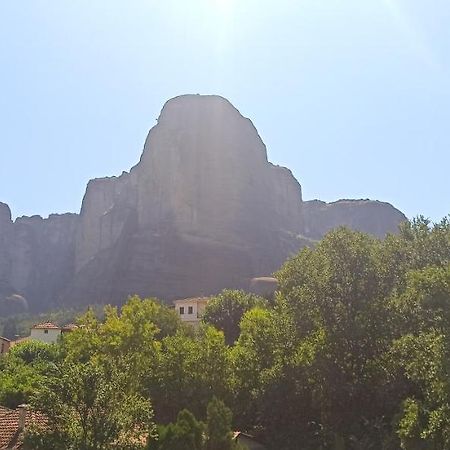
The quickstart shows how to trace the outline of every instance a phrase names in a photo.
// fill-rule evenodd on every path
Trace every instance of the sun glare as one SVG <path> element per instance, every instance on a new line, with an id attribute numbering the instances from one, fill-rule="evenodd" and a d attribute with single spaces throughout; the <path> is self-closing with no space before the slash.
<path id="1" fill-rule="evenodd" d="M 212 0 L 213 5 L 215 6 L 220 13 L 225 14 L 229 14 L 231 11 L 233 4 L 233 0 Z"/>
<path id="2" fill-rule="evenodd" d="M 232 44 L 233 36 L 232 38 L 233 18 L 235 11 L 235 0 L 208 0 L 208 7 L 212 26 L 213 26 L 212 34 L 214 38 L 217 53 L 223 55 Z"/>

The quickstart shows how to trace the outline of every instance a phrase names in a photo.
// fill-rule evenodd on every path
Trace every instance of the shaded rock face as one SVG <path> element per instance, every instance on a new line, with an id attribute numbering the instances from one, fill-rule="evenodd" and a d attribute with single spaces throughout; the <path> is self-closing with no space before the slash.
<path id="1" fill-rule="evenodd" d="M 245 287 L 250 278 L 262 273 L 270 273 L 280 265 L 288 254 L 299 247 L 296 236 L 300 233 L 302 225 L 302 206 L 300 185 L 288 170 L 271 164 L 267 160 L 266 149 L 252 123 L 246 119 L 224 98 L 205 96 L 183 96 L 166 102 L 157 124 L 150 132 L 139 164 L 119 177 L 97 180 L 89 183 L 83 202 L 75 249 L 76 275 L 64 296 L 76 303 L 92 296 L 118 303 L 131 293 L 160 296 L 168 299 L 214 293 L 226 287 Z"/>
<path id="2" fill-rule="evenodd" d="M 369 233 L 377 237 L 382 238 L 388 233 L 394 233 L 398 232 L 398 225 L 407 220 L 405 215 L 388 203 L 378 201 L 366 200 L 341 200 L 331 203 L 326 203 L 318 200 L 303 202 L 305 220 L 304 225 L 304 234 L 313 239 L 320 239 L 328 232 L 333 229 L 341 226 L 345 226 L 358 231 Z"/>
<path id="3" fill-rule="evenodd" d="M 248 288 L 251 278 L 269 274 L 276 270 L 288 256 L 336 226 L 345 225 L 381 236 L 388 231 L 393 231 L 405 217 L 391 205 L 375 202 L 303 202 L 300 185 L 288 169 L 276 166 L 267 161 L 266 148 L 251 121 L 245 118 L 225 99 L 215 96 L 186 95 L 167 101 L 156 124 L 148 135 L 140 162 L 128 172 L 119 176 L 89 181 L 79 214 L 53 215 L 46 220 L 39 217 L 19 218 L 13 224 L 8 206 L 0 203 L 0 295 L 22 294 L 33 309 L 57 304 L 120 303 L 129 295 L 155 296 L 168 299 L 214 294 L 224 288 Z"/>
<path id="4" fill-rule="evenodd" d="M 13 233 L 13 223 L 11 219 L 11 212 L 9 206 L 0 202 L 0 301 L 10 295 L 14 293 L 11 284 L 11 258 L 9 249 Z"/>
<path id="5" fill-rule="evenodd" d="M 32 309 L 39 309 L 52 305 L 73 274 L 75 232 L 78 220 L 78 214 L 51 215 L 48 219 L 43 219 L 39 216 L 18 218 L 13 224 L 9 208 L 4 204 L 0 204 L 0 300 L 6 301 L 24 296 L 24 302 L 29 304 Z"/>
<path id="6" fill-rule="evenodd" d="M 265 298 L 269 300 L 273 299 L 278 286 L 278 282 L 276 278 L 270 277 L 257 277 L 250 280 L 250 283 L 248 291 L 251 293 L 258 295 Z"/>

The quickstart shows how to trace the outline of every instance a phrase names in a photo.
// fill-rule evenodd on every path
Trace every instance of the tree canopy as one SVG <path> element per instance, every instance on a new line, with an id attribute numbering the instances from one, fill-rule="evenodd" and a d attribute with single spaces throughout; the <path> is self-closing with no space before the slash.
<path id="1" fill-rule="evenodd" d="M 313 248 L 305 248 L 286 262 L 276 274 L 280 287 L 271 303 L 241 291 L 224 291 L 211 300 L 198 330 L 182 324 L 175 311 L 154 299 L 131 298 L 120 308 L 106 307 L 100 318 L 92 309 L 78 319 L 79 328 L 54 345 L 31 343 L 16 346 L 0 360 L 0 404 L 12 407 L 26 401 L 47 415 L 51 431 L 33 430 L 29 435 L 38 448 L 124 448 L 228 450 L 234 447 L 231 430 L 245 431 L 265 444 L 269 450 L 363 449 L 406 450 L 450 449 L 450 223 L 447 218 L 436 224 L 419 217 L 382 240 L 343 228 L 332 231 Z"/>

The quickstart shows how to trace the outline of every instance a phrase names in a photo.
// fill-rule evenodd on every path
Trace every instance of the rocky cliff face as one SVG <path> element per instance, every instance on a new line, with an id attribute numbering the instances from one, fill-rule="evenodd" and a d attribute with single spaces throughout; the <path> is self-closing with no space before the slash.
<path id="1" fill-rule="evenodd" d="M 246 119 L 224 98 L 206 96 L 183 96 L 166 102 L 156 125 L 149 133 L 140 162 L 131 171 L 115 178 L 90 181 L 82 206 L 75 248 L 76 274 L 65 295 L 70 301 L 77 302 L 96 297 L 110 301 L 120 301 L 131 293 L 169 298 L 207 294 L 229 286 L 244 287 L 253 276 L 271 272 L 282 263 L 286 255 L 298 248 L 297 236 L 302 228 L 302 206 L 300 186 L 287 169 L 274 166 L 268 162 L 265 147 L 252 123 Z"/>
<path id="2" fill-rule="evenodd" d="M 339 202 L 332 204 L 302 201 L 301 187 L 288 169 L 272 165 L 267 160 L 266 149 L 251 121 L 245 118 L 225 99 L 215 96 L 188 95 L 175 98 L 166 103 L 156 125 L 149 133 L 140 162 L 128 173 L 124 172 L 121 176 L 94 180 L 89 182 L 79 215 L 21 218 L 12 223 L 8 206 L 0 203 L 0 295 L 23 294 L 32 304 L 47 305 L 53 302 L 71 304 L 123 301 L 128 295 L 136 293 L 145 296 L 157 296 L 165 299 L 211 294 L 226 287 L 247 288 L 250 279 L 275 271 L 289 255 L 299 249 L 309 238 L 317 239 L 334 226 L 345 225 L 381 236 L 388 231 L 394 231 L 404 216 L 390 205 L 376 202 Z"/>
<path id="3" fill-rule="evenodd" d="M 0 202 L 0 300 L 13 293 L 13 289 L 11 285 L 11 261 L 9 247 L 12 240 L 13 227 L 13 223 L 11 219 L 11 212 L 9 206 Z"/>
<path id="4" fill-rule="evenodd" d="M 25 297 L 32 308 L 38 309 L 52 305 L 60 292 L 68 283 L 73 273 L 74 240 L 78 219 L 77 214 L 52 215 L 47 219 L 43 219 L 39 216 L 18 218 L 13 224 L 9 209 L 6 204 L 0 204 L 0 300 L 19 294 Z"/>
<path id="5" fill-rule="evenodd" d="M 341 200 L 331 203 L 327 203 L 318 200 L 308 201 L 303 203 L 305 220 L 304 225 L 304 234 L 313 239 L 319 239 L 331 230 L 340 226 L 346 226 L 352 229 L 369 233 L 382 239 L 388 233 L 396 233 L 398 230 L 398 225 L 407 219 L 401 212 L 388 203 L 378 201 L 366 200 Z"/>

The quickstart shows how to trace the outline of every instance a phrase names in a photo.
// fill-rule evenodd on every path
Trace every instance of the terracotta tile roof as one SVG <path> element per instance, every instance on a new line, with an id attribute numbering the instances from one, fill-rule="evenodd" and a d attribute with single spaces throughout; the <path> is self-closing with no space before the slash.
<path id="1" fill-rule="evenodd" d="M 71 331 L 78 328 L 78 325 L 71 323 L 72 324 L 68 324 L 61 327 L 61 330 L 64 331 Z"/>
<path id="2" fill-rule="evenodd" d="M 44 322 L 42 323 L 36 324 L 31 328 L 36 329 L 60 329 L 60 327 L 51 322 Z"/>
<path id="3" fill-rule="evenodd" d="M 13 410 L 4 407 L 0 407 L 0 450 L 6 449 L 11 450 L 22 449 L 23 430 L 19 430 L 19 420 L 21 412 L 21 407 Z M 40 413 L 29 410 L 26 410 L 25 423 L 25 428 L 31 424 L 46 427 L 47 421 L 44 416 Z"/>
<path id="4" fill-rule="evenodd" d="M 0 418 L 4 415 L 10 413 L 12 410 L 8 408 L 1 406 L 0 407 Z"/>
<path id="5" fill-rule="evenodd" d="M 192 298 L 180 299 L 176 300 L 173 302 L 174 304 L 185 303 L 204 302 L 206 302 L 205 303 L 209 301 L 210 297 L 194 297 Z"/>

